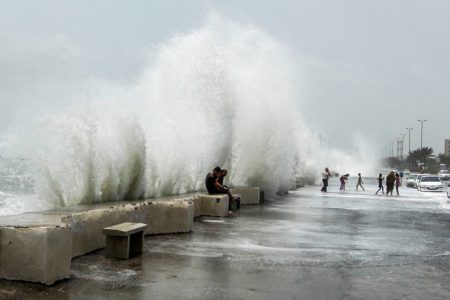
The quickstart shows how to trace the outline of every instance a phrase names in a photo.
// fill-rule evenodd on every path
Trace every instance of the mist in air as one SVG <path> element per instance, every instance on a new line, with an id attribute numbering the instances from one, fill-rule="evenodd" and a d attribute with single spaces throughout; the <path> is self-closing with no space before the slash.
<path id="1" fill-rule="evenodd" d="M 353 152 L 347 153 L 321 143 L 311 127 L 306 125 L 300 107 L 304 87 L 298 75 L 302 67 L 289 48 L 256 26 L 237 23 L 216 15 L 210 15 L 204 25 L 193 31 L 170 38 L 155 49 L 149 49 L 148 64 L 132 86 L 112 86 L 99 82 L 97 86 L 89 86 L 87 92 L 65 107 L 55 106 L 53 101 L 43 102 L 36 114 L 25 116 L 5 133 L 0 152 L 4 156 L 26 158 L 30 165 L 29 171 L 34 178 L 36 193 L 50 206 L 62 206 L 178 194 L 193 191 L 204 190 L 204 176 L 215 166 L 228 168 L 230 185 L 255 185 L 270 193 L 287 190 L 292 176 L 312 176 L 318 179 L 324 167 L 354 175 L 359 172 L 373 176 L 378 170 L 376 152 L 368 141 L 359 133 L 354 136 Z M 59 96 L 62 102 L 65 96 L 63 92 Z"/>

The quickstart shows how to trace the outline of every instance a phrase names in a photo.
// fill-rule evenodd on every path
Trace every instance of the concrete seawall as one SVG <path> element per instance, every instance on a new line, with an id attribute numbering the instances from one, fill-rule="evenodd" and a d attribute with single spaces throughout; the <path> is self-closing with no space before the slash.
<path id="1" fill-rule="evenodd" d="M 72 257 L 74 257 L 88 253 L 105 247 L 105 238 L 102 232 L 103 228 L 125 222 L 133 222 L 144 223 L 148 225 L 145 234 L 156 234 L 179 233 L 188 232 L 192 231 L 194 212 L 194 203 L 191 197 L 181 199 L 148 201 L 127 203 L 118 205 L 113 204 L 107 207 L 103 207 L 75 213 L 62 217 L 62 222 L 69 224 L 71 229 L 72 241 Z"/>
<path id="2" fill-rule="evenodd" d="M 139 201 L 105 203 L 94 205 L 85 205 L 65 209 L 22 214 L 22 215 L 0 217 L 0 278 L 6 279 L 30 281 L 51 284 L 59 280 L 70 277 L 70 271 L 71 259 L 105 247 L 105 238 L 102 232 L 103 228 L 124 222 L 140 222 L 148 225 L 145 234 L 157 234 L 182 233 L 192 231 L 194 218 L 200 216 L 213 216 L 222 217 L 228 214 L 228 195 L 206 195 L 198 193 L 184 195 Z M 240 188 L 242 200 L 251 203 L 259 202 L 259 188 L 249 188 L 251 191 Z"/>
<path id="3" fill-rule="evenodd" d="M 72 248 L 71 229 L 69 225 L 62 222 L 53 216 L 43 218 L 37 214 L 31 214 L 27 215 L 13 216 L 7 218 L 3 217 L 1 222 L 0 231 L 0 278 L 7 279 L 20 280 L 45 283 L 50 284 L 60 279 L 69 278 L 70 274 L 71 248 Z"/>

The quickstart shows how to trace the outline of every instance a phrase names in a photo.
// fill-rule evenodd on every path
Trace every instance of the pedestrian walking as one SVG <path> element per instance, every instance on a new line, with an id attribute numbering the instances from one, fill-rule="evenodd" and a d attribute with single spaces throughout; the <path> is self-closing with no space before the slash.
<path id="1" fill-rule="evenodd" d="M 358 179 L 356 187 L 356 191 L 358 191 L 358 188 L 361 187 L 364 192 L 365 190 L 363 186 L 363 182 L 364 183 L 361 176 L 361 173 L 358 173 Z"/>
<path id="2" fill-rule="evenodd" d="M 382 193 L 383 195 L 384 193 L 383 181 L 384 179 L 381 173 L 380 172 L 378 179 L 377 177 L 378 183 L 378 187 L 379 187 L 375 194 L 376 196 L 381 189 Z"/>
<path id="3" fill-rule="evenodd" d="M 393 171 L 390 171 L 390 172 L 386 178 L 386 195 L 391 194 L 391 196 L 392 196 L 395 183 L 396 180 L 395 175 Z"/>
<path id="4" fill-rule="evenodd" d="M 323 186 L 321 190 L 323 192 L 327 192 L 328 180 L 331 175 L 329 169 L 327 168 L 325 168 L 323 173 L 322 174 L 322 178 Z"/>
<path id="5" fill-rule="evenodd" d="M 396 172 L 395 177 L 395 185 L 397 196 L 399 196 L 399 187 L 401 184 L 401 178 L 398 172 L 397 174 Z"/>
<path id="6" fill-rule="evenodd" d="M 340 177 L 340 191 L 345 191 L 345 187 L 349 176 L 349 174 L 346 174 Z"/>

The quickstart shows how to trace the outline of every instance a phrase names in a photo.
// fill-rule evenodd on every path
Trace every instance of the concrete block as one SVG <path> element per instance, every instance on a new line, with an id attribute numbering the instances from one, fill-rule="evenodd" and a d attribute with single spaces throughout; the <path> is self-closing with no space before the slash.
<path id="1" fill-rule="evenodd" d="M 198 217 L 202 215 L 202 199 L 200 195 L 198 196 L 193 198 L 192 201 L 194 205 L 194 217 Z"/>
<path id="2" fill-rule="evenodd" d="M 229 207 L 229 199 L 228 195 L 224 194 L 218 194 L 216 195 L 201 195 L 201 215 L 208 216 L 212 216 L 223 217 L 228 215 Z"/>
<path id="3" fill-rule="evenodd" d="M 65 278 L 70 278 L 71 252 L 72 244 L 70 227 L 64 224 L 59 225 L 49 225 L 34 227 L 16 227 L 0 226 L 0 278 L 6 279 L 27 281 L 43 283 L 48 285 Z"/>
<path id="4" fill-rule="evenodd" d="M 146 213 L 146 218 L 139 222 L 149 224 L 144 234 L 155 234 L 178 233 L 188 232 L 192 231 L 194 214 L 194 203 L 191 197 L 187 198 L 172 201 L 150 202 L 145 209 Z"/>
<path id="5" fill-rule="evenodd" d="M 256 204 L 260 204 L 260 188 L 258 187 L 233 187 L 232 191 L 231 189 L 232 194 L 239 194 L 241 198 L 241 205 Z"/>

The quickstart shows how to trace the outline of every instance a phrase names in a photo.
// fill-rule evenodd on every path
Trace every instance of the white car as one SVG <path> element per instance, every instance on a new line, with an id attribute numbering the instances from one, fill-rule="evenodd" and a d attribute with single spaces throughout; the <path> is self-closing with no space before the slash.
<path id="1" fill-rule="evenodd" d="M 414 189 L 415 187 L 418 191 L 419 190 L 418 187 L 420 181 L 423 176 L 431 175 L 429 174 L 417 174 L 417 175 L 414 181 Z"/>
<path id="2" fill-rule="evenodd" d="M 406 187 L 415 187 L 415 180 L 418 174 L 411 174 L 407 176 L 406 177 L 405 181 L 406 183 Z"/>
<path id="3" fill-rule="evenodd" d="M 438 177 L 439 177 L 441 181 L 450 180 L 450 172 L 447 170 L 441 170 L 440 172 L 439 170 Z"/>
<path id="4" fill-rule="evenodd" d="M 432 175 L 425 175 L 420 178 L 420 180 L 418 184 L 418 190 L 421 191 L 443 191 L 443 185 L 438 176 Z"/>

